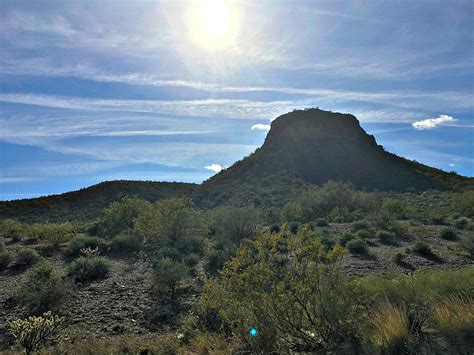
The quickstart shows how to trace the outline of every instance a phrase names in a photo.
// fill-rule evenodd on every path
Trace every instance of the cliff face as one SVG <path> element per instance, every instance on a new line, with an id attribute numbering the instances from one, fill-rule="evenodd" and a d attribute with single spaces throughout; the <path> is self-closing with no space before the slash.
<path id="1" fill-rule="evenodd" d="M 252 155 L 212 178 L 203 184 L 212 186 L 251 176 L 261 178 L 274 175 L 281 176 L 285 174 L 302 180 L 308 183 L 320 185 L 329 180 L 349 181 L 359 188 L 402 191 L 412 188 L 421 190 L 433 188 L 446 188 L 454 180 L 462 180 L 462 178 L 410 161 L 387 152 L 378 144 L 373 136 L 367 134 L 360 126 L 359 122 L 353 115 L 337 113 L 315 109 L 294 111 L 280 116 L 273 121 L 263 146 Z"/>

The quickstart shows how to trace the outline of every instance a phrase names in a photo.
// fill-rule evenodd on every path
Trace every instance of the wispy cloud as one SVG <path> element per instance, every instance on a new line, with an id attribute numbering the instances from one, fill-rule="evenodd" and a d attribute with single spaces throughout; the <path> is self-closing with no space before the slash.
<path id="1" fill-rule="evenodd" d="M 218 173 L 224 169 L 225 169 L 225 167 L 219 164 L 215 163 L 212 164 L 204 167 L 206 168 L 204 169 L 210 170 L 216 173 Z"/>
<path id="2" fill-rule="evenodd" d="M 260 124 L 256 124 L 251 126 L 251 130 L 262 130 L 266 132 L 270 130 L 271 126 L 271 125 Z"/>
<path id="3" fill-rule="evenodd" d="M 435 118 L 431 118 L 419 121 L 412 123 L 412 125 L 415 129 L 420 130 L 427 130 L 432 129 L 444 124 L 456 121 L 452 116 L 444 115 L 440 115 L 439 117 Z"/>

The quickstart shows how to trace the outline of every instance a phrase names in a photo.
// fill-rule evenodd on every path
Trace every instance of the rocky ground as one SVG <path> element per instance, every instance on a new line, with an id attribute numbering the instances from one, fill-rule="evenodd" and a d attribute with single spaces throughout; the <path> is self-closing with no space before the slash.
<path id="1" fill-rule="evenodd" d="M 106 279 L 83 285 L 70 284 L 69 291 L 57 313 L 65 317 L 64 339 L 77 339 L 98 338 L 122 334 L 136 334 L 142 336 L 165 334 L 176 324 L 162 323 L 150 320 L 150 315 L 162 306 L 152 296 L 149 289 L 149 284 L 152 267 L 145 253 L 130 256 L 106 256 L 111 263 L 110 274 Z M 461 246 L 461 242 L 472 230 L 458 230 L 458 240 L 451 241 L 440 238 L 439 234 L 442 226 L 420 224 L 410 227 L 411 233 L 400 239 L 396 246 L 382 244 L 375 238 L 367 239 L 370 251 L 368 256 L 345 254 L 341 265 L 352 275 L 359 276 L 374 272 L 389 273 L 396 270 L 408 273 L 421 269 L 433 267 L 442 268 L 455 268 L 474 263 Z M 16 307 L 12 299 L 16 289 L 25 280 L 26 270 L 16 270 L 12 268 L 0 272 L 0 350 L 10 348 L 14 340 L 8 335 L 6 321 L 24 317 L 25 313 L 21 308 Z M 68 261 L 63 250 L 48 256 L 43 253 L 43 257 L 54 264 L 59 271 L 65 274 Z M 422 239 L 430 246 L 436 257 L 428 258 L 416 254 L 411 250 L 415 239 Z M 328 227 L 331 235 L 338 235 L 351 229 L 351 224 L 332 224 Z M 21 243 L 11 243 L 7 242 L 7 249 L 15 254 L 21 248 L 29 247 L 41 251 L 41 245 L 25 245 Z M 398 251 L 405 255 L 402 263 L 396 263 L 393 258 Z"/>

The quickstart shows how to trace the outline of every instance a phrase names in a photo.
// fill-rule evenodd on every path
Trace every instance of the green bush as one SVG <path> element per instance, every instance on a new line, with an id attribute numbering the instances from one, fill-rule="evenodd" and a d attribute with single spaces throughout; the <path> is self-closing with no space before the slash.
<path id="1" fill-rule="evenodd" d="M 349 232 L 345 232 L 340 236 L 339 240 L 339 244 L 344 247 L 345 247 L 348 242 L 356 238 L 356 237 L 353 233 Z"/>
<path id="2" fill-rule="evenodd" d="M 380 243 L 386 244 L 389 245 L 397 245 L 398 241 L 396 235 L 390 232 L 382 230 L 378 231 L 377 230 L 376 236 Z"/>
<path id="3" fill-rule="evenodd" d="M 370 228 L 370 225 L 368 221 L 362 220 L 361 221 L 357 221 L 352 224 L 351 229 L 354 232 L 361 230 L 367 229 Z"/>
<path id="4" fill-rule="evenodd" d="M 52 223 L 37 223 L 33 224 L 27 228 L 27 234 L 29 238 L 36 241 L 40 241 L 45 242 L 57 248 L 61 244 L 70 241 L 76 233 L 76 229 L 70 222 L 56 224 Z"/>
<path id="5" fill-rule="evenodd" d="M 153 247 L 157 248 L 165 246 L 175 246 L 178 241 L 189 236 L 192 230 L 195 226 L 195 213 L 192 207 L 190 200 L 186 199 L 173 198 L 161 201 L 153 205 L 153 208 L 147 209 L 143 213 L 138 216 L 134 222 L 134 231 L 144 238 L 144 242 Z"/>
<path id="6" fill-rule="evenodd" d="M 121 233 L 130 231 L 134 228 L 137 218 L 144 214 L 150 213 L 152 206 L 149 202 L 143 200 L 137 197 L 127 197 L 112 203 L 104 210 L 97 223 L 91 228 L 90 233 L 103 237 L 111 238 L 116 236 Z"/>
<path id="7" fill-rule="evenodd" d="M 372 238 L 373 234 L 371 230 L 365 229 L 360 229 L 355 232 L 355 235 L 356 237 L 364 240 L 364 239 L 368 239 Z"/>
<path id="8" fill-rule="evenodd" d="M 416 240 L 416 241 L 413 246 L 413 251 L 418 254 L 426 257 L 430 257 L 433 256 L 433 253 L 429 245 L 424 242 L 425 241 L 420 240 Z"/>
<path id="9" fill-rule="evenodd" d="M 102 257 L 98 256 L 92 257 L 80 257 L 76 260 L 71 263 L 68 268 L 68 275 L 76 282 L 84 283 L 105 278 L 108 276 L 109 272 L 110 266 L 109 262 Z"/>
<path id="10" fill-rule="evenodd" d="M 0 236 L 6 238 L 10 238 L 15 242 L 19 241 L 23 238 L 24 234 L 24 228 L 22 224 L 22 223 L 12 219 L 6 219 L 1 222 L 0 227 Z"/>
<path id="11" fill-rule="evenodd" d="M 357 238 L 351 240 L 347 242 L 346 246 L 350 253 L 354 254 L 363 255 L 368 255 L 369 251 L 367 244 L 364 240 Z"/>
<path id="12" fill-rule="evenodd" d="M 200 259 L 199 255 L 192 253 L 187 255 L 182 259 L 185 264 L 190 267 L 194 267 L 198 264 Z"/>
<path id="13" fill-rule="evenodd" d="M 179 289 L 179 286 L 182 281 L 189 276 L 189 268 L 181 262 L 175 261 L 169 258 L 163 258 L 155 262 L 153 266 L 152 281 L 152 289 L 158 294 L 165 296 L 172 297 L 176 295 Z"/>
<path id="14" fill-rule="evenodd" d="M 16 256 L 15 261 L 15 266 L 20 267 L 25 267 L 30 266 L 34 264 L 39 261 L 40 257 L 40 256 L 36 250 L 29 248 L 24 248 L 19 250 Z"/>
<path id="15" fill-rule="evenodd" d="M 108 244 L 105 239 L 97 237 L 82 235 L 84 236 L 78 236 L 72 239 L 69 244 L 68 249 L 68 254 L 72 256 L 77 256 L 81 255 L 81 250 L 86 248 L 97 249 L 102 253 L 106 251 L 108 247 Z"/>
<path id="16" fill-rule="evenodd" d="M 17 298 L 19 302 L 30 310 L 33 314 L 38 314 L 56 309 L 59 305 L 65 294 L 66 290 L 66 285 L 60 273 L 56 270 L 54 268 L 52 264 L 45 261 L 40 261 L 28 271 L 24 282 L 17 291 Z"/>
<path id="17" fill-rule="evenodd" d="M 6 250 L 0 252 L 0 271 L 2 271 L 8 268 L 8 267 L 11 263 L 13 259 L 12 253 Z"/>
<path id="18" fill-rule="evenodd" d="M 442 239 L 449 240 L 453 240 L 457 239 L 457 234 L 455 230 L 451 228 L 447 227 L 443 227 L 440 232 L 440 236 Z"/>
<path id="19" fill-rule="evenodd" d="M 134 233 L 130 232 L 123 232 L 111 240 L 111 249 L 116 252 L 135 252 L 140 250 L 142 246 L 142 238 Z"/>
<path id="20" fill-rule="evenodd" d="M 324 218 L 320 218 L 315 221 L 315 225 L 319 227 L 325 227 L 329 225 L 328 221 Z"/>

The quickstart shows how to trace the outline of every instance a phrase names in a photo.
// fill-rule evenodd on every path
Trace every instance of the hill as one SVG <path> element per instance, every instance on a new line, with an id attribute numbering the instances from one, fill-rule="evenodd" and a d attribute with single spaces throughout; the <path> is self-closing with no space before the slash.
<path id="1" fill-rule="evenodd" d="M 126 196 L 138 196 L 150 201 L 183 196 L 192 197 L 198 206 L 211 207 L 227 204 L 245 206 L 279 207 L 317 185 L 321 185 L 330 180 L 350 182 L 358 189 L 389 191 L 422 191 L 430 189 L 453 190 L 473 185 L 473 179 L 442 171 L 389 153 L 361 128 L 359 122 L 353 115 L 329 112 L 318 109 L 294 110 L 275 119 L 263 145 L 252 154 L 206 181 L 202 185 L 179 183 L 129 181 L 104 182 L 79 191 L 27 200 L 0 202 L 0 218 L 15 218 L 28 221 L 86 220 L 97 216 L 97 212 L 112 202 Z"/>
<path id="2" fill-rule="evenodd" d="M 202 190 L 209 192 L 223 191 L 232 200 L 232 191 L 245 189 L 258 190 L 271 195 L 274 189 L 273 184 L 285 183 L 292 190 L 296 186 L 320 185 L 330 180 L 350 182 L 357 188 L 371 190 L 392 191 L 396 192 L 435 189 L 443 190 L 460 188 L 467 185 L 472 185 L 472 179 L 449 173 L 403 158 L 388 152 L 376 142 L 374 136 L 367 134 L 353 115 L 329 112 L 318 109 L 294 110 L 273 120 L 270 130 L 262 147 L 256 150 L 253 154 L 214 176 L 203 184 Z"/>
<path id="3" fill-rule="evenodd" d="M 0 219 L 7 218 L 14 218 L 23 221 L 34 222 L 57 221 L 84 221 L 94 219 L 98 216 L 100 211 L 106 207 L 111 203 L 120 199 L 126 196 L 137 196 L 150 202 L 173 197 L 178 197 L 191 196 L 198 185 L 185 183 L 141 181 L 130 181 L 120 180 L 118 181 L 107 181 L 77 191 L 31 199 L 26 199 L 14 201 L 8 201 L 0 202 Z"/>

